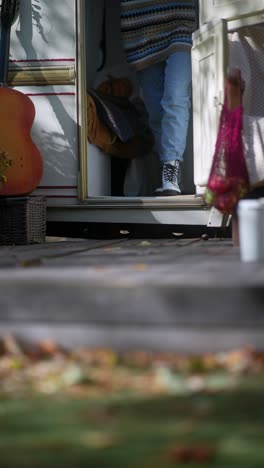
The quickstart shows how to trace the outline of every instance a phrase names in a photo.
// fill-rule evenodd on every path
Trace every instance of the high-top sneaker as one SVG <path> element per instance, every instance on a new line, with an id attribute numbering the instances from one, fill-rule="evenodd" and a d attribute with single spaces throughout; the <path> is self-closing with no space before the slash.
<path id="1" fill-rule="evenodd" d="M 173 196 L 181 194 L 180 183 L 181 185 L 181 163 L 179 160 L 163 162 L 162 173 L 162 187 L 155 190 L 155 196 Z"/>

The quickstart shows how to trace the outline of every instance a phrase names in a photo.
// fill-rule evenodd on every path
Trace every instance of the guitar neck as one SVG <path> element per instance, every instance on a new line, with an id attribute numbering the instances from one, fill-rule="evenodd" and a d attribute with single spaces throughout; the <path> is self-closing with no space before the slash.
<path id="1" fill-rule="evenodd" d="M 4 84 L 6 85 L 8 81 L 9 56 L 10 40 L 10 29 L 5 28 L 1 28 L 0 33 L 0 85 Z"/>

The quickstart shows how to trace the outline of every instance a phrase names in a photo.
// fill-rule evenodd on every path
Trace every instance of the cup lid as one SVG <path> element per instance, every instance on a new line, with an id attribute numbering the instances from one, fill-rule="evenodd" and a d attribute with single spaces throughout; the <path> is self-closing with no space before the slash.
<path id="1" fill-rule="evenodd" d="M 240 200 L 238 204 L 238 209 L 241 210 L 259 210 L 264 209 L 264 197 L 261 202 L 260 199 L 250 199 Z"/>

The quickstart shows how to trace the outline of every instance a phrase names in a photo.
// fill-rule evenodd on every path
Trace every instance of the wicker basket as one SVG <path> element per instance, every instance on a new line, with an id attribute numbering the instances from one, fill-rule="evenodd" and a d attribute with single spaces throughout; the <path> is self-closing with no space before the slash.
<path id="1" fill-rule="evenodd" d="M 41 243 L 45 242 L 46 230 L 46 202 L 45 197 L 31 197 L 6 197 L 0 198 L 0 245 L 24 245 L 28 244 Z"/>

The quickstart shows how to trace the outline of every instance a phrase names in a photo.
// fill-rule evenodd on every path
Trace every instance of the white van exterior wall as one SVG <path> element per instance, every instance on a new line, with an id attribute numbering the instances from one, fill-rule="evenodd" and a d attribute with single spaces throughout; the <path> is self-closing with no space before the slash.
<path id="1" fill-rule="evenodd" d="M 76 88 L 75 84 L 56 86 L 29 86 L 17 87 L 17 89 L 29 95 L 35 105 L 36 113 L 34 124 L 32 130 L 32 137 L 41 152 L 44 164 L 44 175 L 35 194 L 47 196 L 48 205 L 78 204 L 77 175 L 77 161 L 78 153 Z M 38 2 L 20 2 L 20 15 L 12 28 L 11 37 L 10 58 L 13 66 L 34 69 L 34 67 L 75 67 L 76 59 L 75 1 L 71 0 L 56 1 L 42 0 Z"/>

